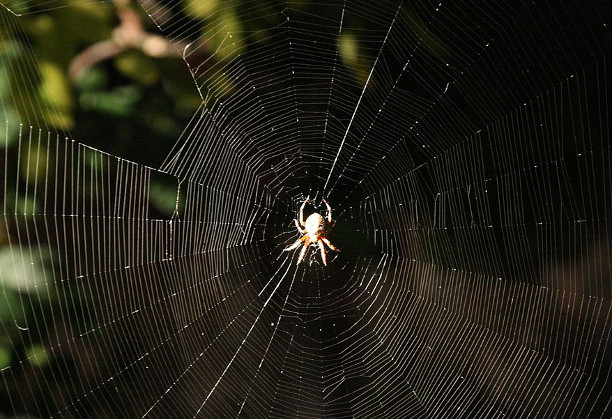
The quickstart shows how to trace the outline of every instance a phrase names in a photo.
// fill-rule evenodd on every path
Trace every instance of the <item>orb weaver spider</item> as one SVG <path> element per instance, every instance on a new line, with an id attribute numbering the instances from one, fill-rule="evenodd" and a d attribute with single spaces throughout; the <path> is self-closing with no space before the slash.
<path id="1" fill-rule="evenodd" d="M 303 243 L 303 247 L 300 253 L 297 264 L 302 262 L 310 245 L 318 245 L 323 263 L 326 267 L 327 263 L 326 252 L 324 244 L 332 250 L 340 252 L 326 237 L 329 232 L 332 225 L 332 209 L 325 199 L 323 201 L 327 208 L 327 218 L 316 212 L 312 214 L 304 221 L 304 209 L 307 202 L 310 202 L 308 197 L 302 204 L 299 211 L 299 219 L 294 219 L 298 232 L 303 235 L 297 241 L 282 251 L 290 251 L 296 249 Z"/>

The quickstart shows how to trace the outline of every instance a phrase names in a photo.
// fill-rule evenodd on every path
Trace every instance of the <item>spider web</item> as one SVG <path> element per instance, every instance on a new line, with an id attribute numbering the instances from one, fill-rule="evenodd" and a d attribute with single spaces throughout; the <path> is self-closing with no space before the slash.
<path id="1" fill-rule="evenodd" d="M 608 222 L 612 182 L 609 118 L 609 8 L 596 2 L 378 2 L 348 1 L 219 3 L 216 14 L 236 7 L 242 24 L 231 28 L 214 19 L 202 33 L 194 11 L 180 3 L 143 2 L 143 8 L 183 54 L 203 102 L 160 168 L 121 159 L 51 131 L 39 121 L 8 121 L 6 131 L 18 129 L 18 160 L 4 159 L 4 221 L 13 271 L 0 272 L 8 315 L 55 303 L 41 320 L 4 329 L 5 341 L 16 345 L 14 336 L 45 341 L 56 366 L 45 374 L 36 374 L 29 366 L 35 355 L 25 356 L 1 371 L 13 412 L 46 417 L 120 416 L 127 417 L 610 417 L 611 347 L 610 226 Z M 314 247 L 299 266 L 297 252 L 282 251 L 299 237 L 292 221 L 305 198 L 311 198 L 305 214 L 324 211 L 323 197 L 331 204 L 336 225 L 328 237 L 342 252 L 328 252 L 327 268 Z M 157 177 L 176 184 L 177 210 L 169 220 L 150 217 L 150 187 Z M 8 301 L 6 283 L 22 276 L 18 303 Z M 219 47 L 210 51 L 210 38 L 223 37 Z M 3 19 L 18 28 L 20 19 L 6 14 Z M 17 211 L 23 198 L 36 204 Z M 87 348 L 87 356 L 70 356 Z"/>

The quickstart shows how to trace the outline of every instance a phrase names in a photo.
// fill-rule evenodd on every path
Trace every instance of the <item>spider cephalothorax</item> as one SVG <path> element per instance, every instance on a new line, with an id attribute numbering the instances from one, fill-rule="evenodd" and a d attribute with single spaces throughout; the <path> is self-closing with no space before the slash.
<path id="1" fill-rule="evenodd" d="M 320 214 L 316 212 L 312 214 L 304 221 L 304 208 L 309 199 L 306 199 L 301 206 L 299 212 L 299 221 L 295 219 L 295 223 L 298 230 L 303 236 L 298 239 L 294 244 L 284 249 L 284 251 L 288 251 L 296 249 L 303 243 L 303 247 L 299 255 L 298 264 L 304 259 L 307 250 L 310 245 L 318 245 L 324 266 L 327 264 L 326 255 L 324 244 L 333 250 L 339 252 L 340 250 L 330 243 L 326 237 L 332 224 L 332 210 L 329 204 L 324 199 L 323 201 L 327 207 L 327 217 L 325 218 Z"/>

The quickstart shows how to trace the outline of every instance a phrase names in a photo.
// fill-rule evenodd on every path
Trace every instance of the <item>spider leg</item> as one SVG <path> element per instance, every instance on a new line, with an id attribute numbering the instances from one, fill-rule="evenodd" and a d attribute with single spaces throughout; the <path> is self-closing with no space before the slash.
<path id="1" fill-rule="evenodd" d="M 295 223 L 297 228 L 300 233 L 301 234 L 305 234 L 306 232 L 306 230 L 302 228 L 299 224 L 297 219 L 294 219 Z"/>
<path id="2" fill-rule="evenodd" d="M 300 253 L 300 255 L 297 264 L 301 263 L 305 256 L 307 250 L 310 243 L 310 239 L 309 236 L 305 236 L 304 246 Z"/>
<path id="3" fill-rule="evenodd" d="M 324 237 L 322 237 L 321 240 L 322 241 L 331 249 L 337 252 L 340 252 L 340 250 L 330 243 L 329 240 Z"/>
<path id="4" fill-rule="evenodd" d="M 328 211 L 327 218 L 328 222 L 332 223 L 332 209 L 331 207 L 325 199 L 323 199 L 323 201 L 326 205 Z"/>
<path id="5" fill-rule="evenodd" d="M 299 212 L 299 221 L 301 226 L 305 227 L 304 215 L 303 212 L 306 204 L 309 200 L 309 198 L 306 198 L 306 199 L 301 206 Z"/>
<path id="6" fill-rule="evenodd" d="M 290 246 L 282 250 L 284 251 L 288 251 L 293 250 L 300 246 L 302 239 L 299 239 Z"/>
<path id="7" fill-rule="evenodd" d="M 323 263 L 325 266 L 327 265 L 326 254 L 324 246 L 320 238 L 317 242 L 320 249 L 320 251 Z"/>

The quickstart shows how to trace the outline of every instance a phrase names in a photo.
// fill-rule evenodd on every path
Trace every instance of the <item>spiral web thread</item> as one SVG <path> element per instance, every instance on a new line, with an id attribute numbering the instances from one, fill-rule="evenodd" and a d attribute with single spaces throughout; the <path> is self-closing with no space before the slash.
<path id="1" fill-rule="evenodd" d="M 79 417 L 121 411 L 130 417 L 610 417 L 611 262 L 609 213 L 612 185 L 608 97 L 610 33 L 602 5 L 579 2 L 440 2 L 372 3 L 362 0 L 329 2 L 241 2 L 241 25 L 230 30 L 223 24 L 202 26 L 180 3 L 142 2 L 145 11 L 184 55 L 203 103 L 159 169 L 109 155 L 31 121 L 8 121 L 7 130 L 20 124 L 18 161 L 4 160 L 4 219 L 13 269 L 34 278 L 20 289 L 20 301 L 9 310 L 28 310 L 54 298 L 56 308 L 34 324 L 14 324 L 18 334 L 44 337 L 58 366 L 45 375 L 28 374 L 29 357 L 1 371 L 6 388 L 25 380 L 29 391 L 9 392 L 14 411 L 54 417 Z M 321 197 L 331 203 L 336 224 L 329 237 L 343 252 L 328 252 L 329 266 L 323 267 L 315 248 L 299 266 L 296 253 L 282 251 L 298 237 L 293 223 L 303 199 L 310 197 L 307 212 L 322 211 Z M 149 218 L 150 187 L 156 176 L 176 182 L 177 210 L 171 219 Z M 59 385 L 71 395 L 37 399 L 40 393 L 52 394 Z M 224 34 L 220 48 L 209 51 L 209 38 Z M 36 203 L 17 213 L 19 199 Z M 220 4 L 218 15 L 238 3 Z M 89 356 L 68 359 L 87 347 Z M 18 29 L 18 17 L 2 17 Z M 4 285 L 13 274 L 0 271 Z M 41 270 L 48 248 L 53 256 Z M 255 22 L 269 22 L 262 31 Z"/>

